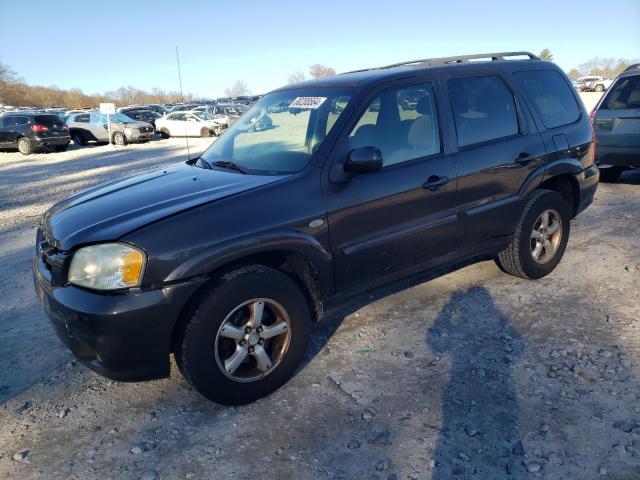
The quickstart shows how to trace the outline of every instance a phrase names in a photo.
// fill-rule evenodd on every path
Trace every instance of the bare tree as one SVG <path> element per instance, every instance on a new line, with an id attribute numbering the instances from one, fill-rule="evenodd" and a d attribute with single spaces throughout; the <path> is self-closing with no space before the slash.
<path id="1" fill-rule="evenodd" d="M 607 78 L 618 74 L 625 70 L 631 64 L 639 62 L 639 59 L 611 58 L 600 58 L 596 57 L 581 64 L 575 69 L 579 74 L 579 76 L 591 75 L 596 76 L 601 76 Z"/>
<path id="2" fill-rule="evenodd" d="M 288 83 L 296 83 L 301 82 L 305 80 L 305 74 L 301 70 L 297 70 L 297 71 L 289 75 L 288 79 Z"/>
<path id="3" fill-rule="evenodd" d="M 228 97 L 233 97 L 249 95 L 250 91 L 248 86 L 246 82 L 241 80 L 237 80 L 232 86 L 225 89 L 225 95 Z"/>
<path id="4" fill-rule="evenodd" d="M 581 77 L 581 73 L 578 69 L 574 68 L 567 72 L 567 74 L 571 80 L 575 80 Z"/>
<path id="5" fill-rule="evenodd" d="M 336 71 L 332 68 L 319 64 L 315 64 L 309 67 L 309 73 L 311 77 L 315 79 L 327 77 L 336 75 Z"/>
<path id="6" fill-rule="evenodd" d="M 552 53 L 548 48 L 544 48 L 538 55 L 541 59 L 549 61 L 553 61 L 553 57 L 554 58 Z"/>

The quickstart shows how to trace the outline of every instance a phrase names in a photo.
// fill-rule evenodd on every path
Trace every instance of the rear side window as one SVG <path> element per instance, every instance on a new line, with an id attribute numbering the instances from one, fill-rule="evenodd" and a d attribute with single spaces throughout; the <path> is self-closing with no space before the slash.
<path id="1" fill-rule="evenodd" d="M 473 77 L 453 79 L 448 81 L 448 89 L 455 120 L 458 145 L 462 147 L 518 134 L 519 130 L 517 115 L 514 99 L 511 92 L 500 78 L 496 76 L 479 76 Z"/>
<path id="2" fill-rule="evenodd" d="M 89 121 L 89 114 L 81 114 L 75 116 L 75 122 L 79 122 L 88 123 Z"/>
<path id="3" fill-rule="evenodd" d="M 629 109 L 635 109 L 640 108 L 640 75 L 637 75 L 619 79 L 610 90 L 610 92 L 605 99 L 601 108 L 614 110 Z"/>
<path id="4" fill-rule="evenodd" d="M 43 125 L 49 128 L 56 127 L 61 128 L 64 124 L 60 118 L 56 116 L 52 115 L 39 115 L 35 117 L 35 123 L 38 124 Z"/>
<path id="5" fill-rule="evenodd" d="M 546 71 L 527 71 L 517 72 L 513 74 L 516 81 L 529 99 L 534 105 L 543 123 L 546 128 L 553 128 L 573 123 L 579 118 L 580 112 L 578 105 L 567 82 L 561 74 L 552 70 Z"/>
<path id="6" fill-rule="evenodd" d="M 29 124 L 29 117 L 25 116 L 16 116 L 14 117 L 13 118 L 13 125 L 25 125 Z"/>

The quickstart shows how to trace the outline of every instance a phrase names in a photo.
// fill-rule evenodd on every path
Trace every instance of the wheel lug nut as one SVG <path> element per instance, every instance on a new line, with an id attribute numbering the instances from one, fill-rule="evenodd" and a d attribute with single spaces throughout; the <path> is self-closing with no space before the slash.
<path id="1" fill-rule="evenodd" d="M 250 346 L 248 350 L 249 350 L 250 353 L 253 353 L 254 351 L 254 347 L 252 346 Z"/>
<path id="2" fill-rule="evenodd" d="M 264 339 L 259 339 L 258 343 L 261 345 L 264 343 Z"/>
<path id="3" fill-rule="evenodd" d="M 263 328 L 262 327 L 258 327 L 257 330 L 258 334 L 259 333 L 263 331 Z"/>
<path id="4" fill-rule="evenodd" d="M 239 343 L 239 345 L 244 346 L 246 342 L 243 340 L 242 339 Z"/>
<path id="5" fill-rule="evenodd" d="M 246 328 L 245 326 L 245 333 L 250 333 L 251 331 L 251 327 L 247 326 Z"/>

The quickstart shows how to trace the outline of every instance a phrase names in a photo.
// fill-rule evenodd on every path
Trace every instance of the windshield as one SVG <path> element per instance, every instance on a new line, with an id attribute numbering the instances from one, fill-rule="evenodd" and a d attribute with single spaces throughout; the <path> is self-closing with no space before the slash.
<path id="1" fill-rule="evenodd" d="M 319 146 L 329 133 L 351 99 L 351 89 L 323 88 L 275 92 L 265 96 L 252 107 L 221 136 L 201 157 L 210 165 L 216 162 L 233 162 L 249 172 L 267 174 L 280 174 L 296 172 L 304 168 Z"/>

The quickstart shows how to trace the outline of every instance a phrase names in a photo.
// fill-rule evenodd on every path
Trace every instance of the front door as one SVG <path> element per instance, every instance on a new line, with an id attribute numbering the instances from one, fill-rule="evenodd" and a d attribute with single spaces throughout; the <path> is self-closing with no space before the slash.
<path id="1" fill-rule="evenodd" d="M 335 259 L 336 290 L 341 291 L 383 281 L 384 277 L 417 269 L 426 262 L 451 251 L 455 248 L 457 222 L 455 209 L 456 175 L 452 158 L 443 152 L 437 103 L 432 82 L 425 82 L 381 91 L 370 101 L 334 149 L 333 168 L 340 167 L 351 150 L 367 146 L 377 147 L 382 152 L 383 168 L 379 172 L 355 176 L 344 182 L 328 182 L 326 200 L 332 249 Z"/>

